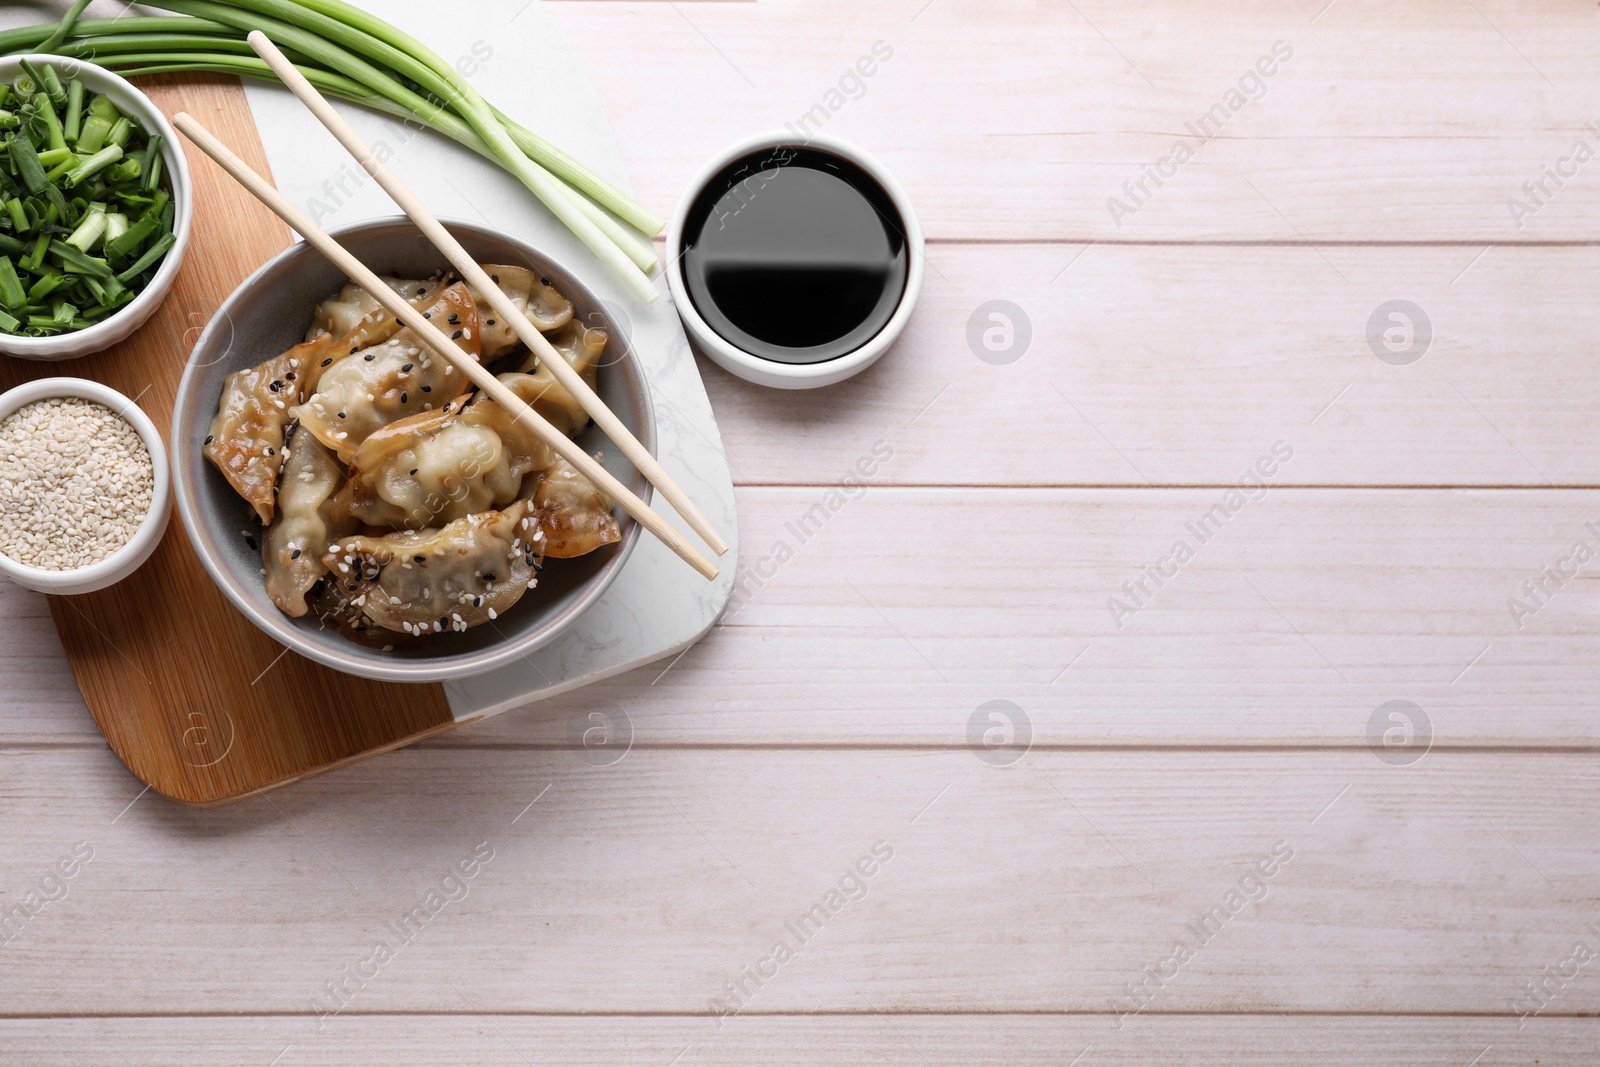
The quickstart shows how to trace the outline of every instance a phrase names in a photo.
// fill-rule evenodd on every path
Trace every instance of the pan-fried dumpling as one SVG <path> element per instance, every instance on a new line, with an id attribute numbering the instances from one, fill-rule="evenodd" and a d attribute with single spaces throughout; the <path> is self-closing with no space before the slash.
<path id="1" fill-rule="evenodd" d="M 337 295 L 326 300 L 317 306 L 305 339 L 310 341 L 327 334 L 344 338 L 360 329 L 359 340 L 362 348 L 385 340 L 399 330 L 399 325 L 367 290 L 354 283 L 347 283 Z M 443 283 L 442 277 L 424 280 L 385 278 L 386 285 L 414 306 L 431 301 Z"/>
<path id="2" fill-rule="evenodd" d="M 345 477 L 341 466 L 313 435 L 296 429 L 290 436 L 284 448 L 286 454 L 278 496 L 278 518 L 265 530 L 262 545 L 266 592 L 275 604 L 289 616 L 300 617 L 307 613 L 306 593 L 327 571 L 321 558 L 331 542 L 356 530 L 356 520 L 333 516 L 331 500 Z"/>
<path id="3" fill-rule="evenodd" d="M 264 524 L 271 524 L 275 511 L 274 491 L 281 466 L 286 430 L 293 417 L 293 406 L 299 401 L 306 376 L 323 361 L 335 338 L 327 336 L 295 347 L 256 366 L 230 374 L 224 384 L 218 411 L 212 422 L 204 446 L 204 453 L 221 471 L 235 489 L 253 507 Z"/>
<path id="4" fill-rule="evenodd" d="M 485 512 L 455 520 L 441 529 L 398 532 L 381 537 L 353 536 L 334 543 L 322 559 L 343 594 L 371 620 L 382 628 L 410 634 L 462 631 L 498 617 L 536 584 L 535 572 L 542 567 L 539 545 L 543 535 L 527 501 L 517 501 L 505 510 Z"/>
<path id="5" fill-rule="evenodd" d="M 538 410 L 545 418 L 569 437 L 575 436 L 589 423 L 589 416 L 580 403 L 531 352 L 517 372 L 501 375 L 500 379 Z M 574 319 L 546 338 L 593 390 L 599 364 L 608 336 L 604 329 L 586 327 Z"/>
<path id="6" fill-rule="evenodd" d="M 541 331 L 551 331 L 567 323 L 573 316 L 573 306 L 544 279 L 527 268 L 509 265 L 480 264 L 517 308 Z M 511 324 L 503 321 L 475 288 L 472 295 L 478 306 L 483 328 L 482 359 L 488 362 L 508 352 L 520 342 Z"/>
<path id="7" fill-rule="evenodd" d="M 592 482 L 560 457 L 555 457 L 534 492 L 533 502 L 544 537 L 543 546 L 545 554 L 552 558 L 571 558 L 583 555 L 621 539 L 619 524 L 611 512 L 611 503 Z"/>
<path id="8" fill-rule="evenodd" d="M 314 392 L 292 412 L 307 429 L 346 462 L 372 433 L 411 414 L 437 409 L 469 386 L 449 362 L 434 355 L 410 329 L 405 327 L 383 342 L 340 359 L 324 370 Z M 468 356 L 477 360 L 480 350 L 477 313 L 464 285 L 457 283 L 441 291 L 425 313 L 447 331 Z"/>
<path id="9" fill-rule="evenodd" d="M 376 431 L 364 441 L 350 461 L 349 480 L 335 502 L 336 513 L 353 516 L 367 525 L 416 528 L 440 525 L 473 513 L 505 505 L 518 498 L 525 475 L 548 468 L 553 455 L 533 430 L 489 397 L 480 394 L 469 403 L 463 398 L 438 411 L 413 416 Z"/>

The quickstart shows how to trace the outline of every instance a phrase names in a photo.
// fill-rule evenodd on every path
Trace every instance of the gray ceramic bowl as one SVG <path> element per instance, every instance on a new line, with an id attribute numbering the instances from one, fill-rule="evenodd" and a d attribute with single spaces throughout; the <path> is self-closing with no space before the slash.
<path id="1" fill-rule="evenodd" d="M 263 631 L 299 653 L 337 669 L 368 678 L 406 682 L 434 681 L 473 675 L 508 664 L 551 641 L 597 601 L 622 568 L 637 539 L 639 525 L 618 509 L 623 541 L 579 559 L 549 561 L 537 587 L 497 620 L 462 633 L 440 633 L 422 648 L 371 649 L 352 642 L 312 614 L 296 620 L 277 610 L 264 591 L 259 553 L 247 545 L 240 531 L 259 531 L 253 512 L 203 454 L 202 446 L 227 375 L 283 351 L 302 340 L 315 305 L 338 290 L 346 278 L 303 242 L 276 256 L 237 288 L 210 321 L 192 352 L 176 398 L 171 437 L 173 480 L 181 520 L 203 565 L 229 600 Z M 335 233 L 338 240 L 378 273 L 425 278 L 448 264 L 406 218 L 372 220 Z M 447 221 L 447 226 L 478 261 L 524 264 L 539 270 L 574 304 L 575 314 L 593 326 L 609 321 L 601 302 L 575 275 L 525 243 L 469 223 Z M 596 387 L 600 396 L 647 448 L 654 452 L 654 418 L 641 367 L 626 338 L 613 329 Z M 604 435 L 591 425 L 578 442 L 635 493 L 649 502 L 650 486 Z"/>

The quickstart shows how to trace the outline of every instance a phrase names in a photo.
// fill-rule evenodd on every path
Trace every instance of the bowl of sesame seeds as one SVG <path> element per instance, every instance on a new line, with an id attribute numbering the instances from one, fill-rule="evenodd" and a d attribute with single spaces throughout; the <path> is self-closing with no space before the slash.
<path id="1" fill-rule="evenodd" d="M 86 379 L 58 377 L 33 381 L 0 395 L 0 573 L 28 589 L 53 594 L 82 594 L 105 588 L 136 571 L 155 550 L 170 519 L 170 477 L 166 450 L 155 425 L 137 405 L 115 389 Z"/>

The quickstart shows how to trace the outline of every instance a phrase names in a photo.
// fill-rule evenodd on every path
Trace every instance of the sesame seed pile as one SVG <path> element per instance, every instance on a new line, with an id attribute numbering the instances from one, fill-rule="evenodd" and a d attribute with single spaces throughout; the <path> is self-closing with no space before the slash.
<path id="1" fill-rule="evenodd" d="M 25 406 L 0 423 L 0 552 L 21 564 L 61 572 L 81 568 L 105 558 L 131 540 L 151 507 L 154 483 L 153 461 L 134 427 L 102 404 L 76 397 L 45 399 Z"/>

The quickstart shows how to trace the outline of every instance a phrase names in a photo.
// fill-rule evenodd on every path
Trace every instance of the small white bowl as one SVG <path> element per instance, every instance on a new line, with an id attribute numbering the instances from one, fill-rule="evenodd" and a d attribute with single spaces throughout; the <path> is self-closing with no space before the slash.
<path id="1" fill-rule="evenodd" d="M 147 321 L 171 289 L 189 243 L 193 209 L 191 176 L 176 134 L 162 112 L 141 92 L 123 77 L 82 60 L 54 55 L 0 57 L 0 82 L 8 84 L 22 73 L 21 60 L 54 66 L 60 74 L 81 78 L 86 88 L 105 95 L 123 112 L 137 118 L 146 132 L 161 135 L 163 166 L 175 205 L 174 226 L 175 244 L 167 252 L 150 284 L 129 304 L 98 323 L 79 331 L 46 337 L 20 337 L 0 332 L 0 352 L 22 358 L 43 361 L 67 360 L 93 354 L 125 339 Z"/>
<path id="2" fill-rule="evenodd" d="M 860 372 L 881 357 L 900 335 L 910 318 L 920 291 L 924 272 L 924 240 L 911 200 L 888 170 L 872 156 L 850 142 L 820 134 L 797 138 L 792 131 L 784 130 L 754 136 L 735 143 L 713 157 L 690 182 L 668 225 L 665 250 L 666 276 L 676 307 L 690 337 L 708 357 L 734 375 L 758 384 L 785 389 L 809 389 L 834 384 Z M 684 280 L 682 264 L 684 230 L 690 210 L 710 182 L 723 170 L 741 157 L 787 147 L 812 149 L 836 155 L 857 165 L 877 182 L 889 196 L 902 221 L 908 256 L 905 286 L 899 304 L 885 326 L 860 347 L 834 359 L 808 364 L 787 364 L 756 356 L 734 345 L 715 331 L 696 310 Z"/>
<path id="3" fill-rule="evenodd" d="M 136 571 L 152 554 L 166 530 L 171 512 L 171 482 L 167 452 L 155 425 L 142 409 L 115 389 L 90 380 L 66 377 L 35 380 L 0 395 L 0 423 L 28 404 L 42 400 L 67 397 L 80 398 L 99 403 L 122 417 L 135 429 L 151 457 L 155 485 L 149 511 L 129 542 L 102 560 L 88 566 L 70 571 L 45 570 L 22 564 L 0 552 L 0 573 L 26 588 L 45 593 L 63 595 L 89 593 L 112 585 Z"/>

